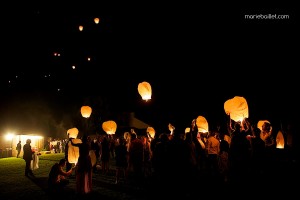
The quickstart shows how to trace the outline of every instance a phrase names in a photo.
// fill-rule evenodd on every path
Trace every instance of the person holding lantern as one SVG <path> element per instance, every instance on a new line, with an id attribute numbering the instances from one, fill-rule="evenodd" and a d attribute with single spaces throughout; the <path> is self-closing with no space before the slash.
<path id="1" fill-rule="evenodd" d="M 76 165 L 76 187 L 77 193 L 82 195 L 90 193 L 92 190 L 92 165 L 91 158 L 89 154 L 90 148 L 91 150 L 90 143 L 91 145 L 90 139 L 91 138 L 86 135 L 85 134 L 82 138 L 82 143 L 74 143 L 72 139 L 71 141 L 71 145 L 79 147 L 79 156 L 78 161 Z"/>

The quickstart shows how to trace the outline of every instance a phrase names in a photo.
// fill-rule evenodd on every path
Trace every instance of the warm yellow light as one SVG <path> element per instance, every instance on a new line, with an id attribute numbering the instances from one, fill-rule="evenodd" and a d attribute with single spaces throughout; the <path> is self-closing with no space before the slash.
<path id="1" fill-rule="evenodd" d="M 100 21 L 100 19 L 98 18 L 94 18 L 94 21 L 97 25 Z"/>
<path id="2" fill-rule="evenodd" d="M 144 81 L 144 82 L 139 83 L 138 86 L 138 91 L 141 96 L 143 100 L 147 100 L 151 99 L 152 91 L 151 85 L 147 82 Z"/>
<path id="3" fill-rule="evenodd" d="M 203 133 L 207 133 L 209 131 L 208 124 L 208 123 L 205 117 L 201 116 L 198 116 L 196 120 L 196 124 L 198 129 L 198 132 Z"/>
<path id="4" fill-rule="evenodd" d="M 69 133 L 69 138 L 77 138 L 79 131 L 77 128 L 72 128 L 68 130 L 67 133 L 68 135 Z"/>
<path id="5" fill-rule="evenodd" d="M 117 126 L 116 122 L 115 122 L 111 120 L 103 122 L 102 127 L 105 132 L 110 135 L 113 134 L 115 134 L 117 127 Z"/>
<path id="6" fill-rule="evenodd" d="M 264 123 L 269 123 L 270 125 L 270 121 L 266 120 L 259 120 L 257 124 L 257 128 L 259 128 L 262 132 L 262 127 Z"/>
<path id="7" fill-rule="evenodd" d="M 186 127 L 188 128 L 185 128 L 185 133 L 191 132 L 190 131 L 190 127 Z"/>
<path id="8" fill-rule="evenodd" d="M 152 127 L 148 127 L 147 129 L 147 133 L 150 135 L 151 139 L 154 139 L 155 135 L 155 129 Z"/>
<path id="9" fill-rule="evenodd" d="M 245 118 L 249 118 L 248 107 L 248 105 L 246 100 L 244 97 L 236 96 L 234 98 L 227 100 L 224 104 L 224 109 L 226 114 L 229 115 L 230 115 L 230 119 L 234 120 L 236 122 L 240 122 L 244 120 Z"/>
<path id="10" fill-rule="evenodd" d="M 79 27 L 79 31 L 82 31 L 83 30 L 83 26 L 81 24 Z"/>
<path id="11" fill-rule="evenodd" d="M 89 118 L 92 112 L 92 108 L 89 106 L 83 106 L 82 105 L 81 110 L 82 117 L 87 118 Z"/>
<path id="12" fill-rule="evenodd" d="M 276 137 L 276 148 L 283 149 L 284 149 L 284 138 L 283 133 L 279 130 Z"/>
<path id="13" fill-rule="evenodd" d="M 9 141 L 11 141 L 13 139 L 14 135 L 15 134 L 9 133 L 6 135 L 5 134 L 5 139 Z"/>

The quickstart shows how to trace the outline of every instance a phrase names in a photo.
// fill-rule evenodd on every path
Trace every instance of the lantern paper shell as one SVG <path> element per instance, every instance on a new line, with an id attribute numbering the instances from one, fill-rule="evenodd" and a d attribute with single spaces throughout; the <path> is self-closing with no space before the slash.
<path id="1" fill-rule="evenodd" d="M 283 149 L 284 149 L 284 137 L 281 131 L 279 130 L 276 137 L 276 148 Z"/>
<path id="2" fill-rule="evenodd" d="M 147 133 L 149 133 L 150 137 L 153 139 L 155 136 L 155 131 L 153 127 L 148 127 L 147 129 Z"/>
<path id="3" fill-rule="evenodd" d="M 113 134 L 115 134 L 117 127 L 117 126 L 116 122 L 115 122 L 111 120 L 105 122 L 103 122 L 102 127 L 105 132 L 110 135 Z"/>
<path id="4" fill-rule="evenodd" d="M 257 128 L 259 128 L 262 132 L 262 127 L 265 122 L 270 123 L 268 120 L 259 120 L 257 124 Z"/>
<path id="5" fill-rule="evenodd" d="M 81 110 L 82 117 L 87 118 L 89 118 L 92 112 L 92 108 L 89 106 L 83 106 L 82 105 Z"/>
<path id="6" fill-rule="evenodd" d="M 72 128 L 68 130 L 67 133 L 68 135 L 69 133 L 69 138 L 77 138 L 79 132 L 77 128 Z"/>
<path id="7" fill-rule="evenodd" d="M 207 133 L 209 131 L 208 124 L 208 123 L 205 117 L 201 116 L 198 116 L 196 120 L 196 124 L 198 129 L 198 132 L 205 133 Z"/>
<path id="8" fill-rule="evenodd" d="M 79 27 L 79 31 L 82 31 L 83 30 L 83 26 L 81 24 Z"/>
<path id="9" fill-rule="evenodd" d="M 229 115 L 230 115 L 230 119 L 234 120 L 235 122 L 242 121 L 243 121 L 244 118 L 248 118 L 249 116 L 248 109 L 248 105 L 246 100 L 244 97 L 236 96 L 234 98 L 227 100 L 224 104 L 224 109 L 226 114 Z"/>
<path id="10" fill-rule="evenodd" d="M 74 163 L 76 164 L 78 160 L 79 156 L 79 147 L 73 146 L 71 142 L 71 141 L 69 141 L 68 146 L 68 162 L 70 163 Z M 72 139 L 72 141 L 74 144 L 82 143 L 82 140 L 80 139 Z"/>
<path id="11" fill-rule="evenodd" d="M 143 100 L 147 100 L 151 99 L 152 94 L 152 90 L 151 85 L 147 82 L 142 82 L 138 84 L 138 91 L 141 96 Z"/>
<path id="12" fill-rule="evenodd" d="M 100 21 L 100 19 L 98 18 L 94 18 L 95 25 L 96 23 L 97 25 Z"/>
<path id="13" fill-rule="evenodd" d="M 131 136 L 129 132 L 125 132 L 123 137 L 124 137 L 125 140 L 128 141 L 130 140 Z"/>
<path id="14" fill-rule="evenodd" d="M 191 132 L 190 131 L 190 127 L 186 127 L 188 128 L 185 128 L 185 133 Z"/>

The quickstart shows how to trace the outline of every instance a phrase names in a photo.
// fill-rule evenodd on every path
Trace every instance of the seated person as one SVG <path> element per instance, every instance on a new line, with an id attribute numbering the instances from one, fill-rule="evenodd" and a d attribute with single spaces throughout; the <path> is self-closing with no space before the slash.
<path id="1" fill-rule="evenodd" d="M 58 162 L 60 163 L 55 163 L 51 168 L 48 179 L 48 183 L 49 191 L 52 192 L 60 191 L 61 189 L 69 183 L 69 181 L 66 177 L 71 175 L 73 170 L 73 168 L 66 172 L 64 169 L 66 166 L 66 159 L 62 159 Z"/>

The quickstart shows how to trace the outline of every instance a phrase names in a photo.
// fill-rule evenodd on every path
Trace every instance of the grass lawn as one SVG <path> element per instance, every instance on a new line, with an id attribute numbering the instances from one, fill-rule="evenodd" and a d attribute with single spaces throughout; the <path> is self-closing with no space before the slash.
<path id="1" fill-rule="evenodd" d="M 53 164 L 58 161 L 62 158 L 64 158 L 64 153 L 60 153 L 56 154 L 44 154 L 39 156 L 39 168 L 33 171 L 36 177 L 35 179 L 31 179 L 25 176 L 25 161 L 21 158 L 12 157 L 0 159 L 0 200 L 13 199 L 19 199 L 23 198 L 26 199 L 30 198 L 35 199 L 52 199 L 46 192 L 47 180 L 50 169 Z"/>

